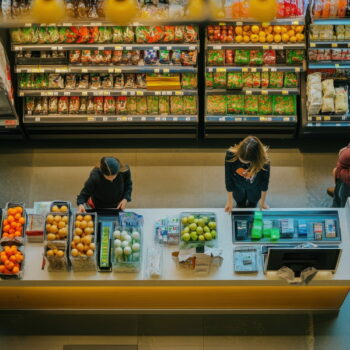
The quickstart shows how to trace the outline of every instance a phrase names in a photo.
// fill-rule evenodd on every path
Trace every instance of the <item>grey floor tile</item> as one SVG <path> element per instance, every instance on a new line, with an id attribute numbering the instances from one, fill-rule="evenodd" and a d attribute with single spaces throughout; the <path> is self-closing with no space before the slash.
<path id="1" fill-rule="evenodd" d="M 158 337 L 150 336 L 141 336 L 139 339 L 139 350 L 203 350 L 203 336 L 156 336 Z"/>
<path id="2" fill-rule="evenodd" d="M 250 350 L 254 349 L 265 350 L 312 350 L 309 346 L 309 341 L 307 337 L 303 336 L 282 336 L 277 335 L 273 336 L 238 336 L 210 337 L 204 336 L 204 350 Z"/>

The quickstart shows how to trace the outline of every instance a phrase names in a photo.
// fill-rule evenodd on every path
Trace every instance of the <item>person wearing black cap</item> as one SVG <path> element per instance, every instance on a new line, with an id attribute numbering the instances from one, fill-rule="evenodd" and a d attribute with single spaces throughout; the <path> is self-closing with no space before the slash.
<path id="1" fill-rule="evenodd" d="M 103 157 L 100 161 L 100 165 L 92 170 L 89 177 L 80 193 L 77 197 L 78 212 L 85 212 L 85 204 L 89 205 L 92 208 L 114 208 L 122 210 L 126 209 L 127 203 L 131 201 L 132 186 L 131 173 L 129 167 L 123 165 L 116 157 Z"/>

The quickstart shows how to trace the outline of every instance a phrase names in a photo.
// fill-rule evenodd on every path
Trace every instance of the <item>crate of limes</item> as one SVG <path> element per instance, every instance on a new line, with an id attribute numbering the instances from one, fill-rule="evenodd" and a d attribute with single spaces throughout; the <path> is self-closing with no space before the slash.
<path id="1" fill-rule="evenodd" d="M 215 213 L 195 213 L 185 212 L 180 214 L 181 224 L 181 241 L 185 242 L 196 243 L 204 243 L 217 240 L 217 222 Z"/>

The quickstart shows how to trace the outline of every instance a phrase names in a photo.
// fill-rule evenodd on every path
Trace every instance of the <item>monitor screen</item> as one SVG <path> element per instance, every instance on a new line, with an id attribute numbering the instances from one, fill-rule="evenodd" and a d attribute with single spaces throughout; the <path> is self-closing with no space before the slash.
<path id="1" fill-rule="evenodd" d="M 265 271 L 276 271 L 285 266 L 291 268 L 298 276 L 301 271 L 308 267 L 313 267 L 319 270 L 328 270 L 335 271 L 341 254 L 341 249 L 337 247 L 327 248 L 269 248 L 265 263 Z"/>

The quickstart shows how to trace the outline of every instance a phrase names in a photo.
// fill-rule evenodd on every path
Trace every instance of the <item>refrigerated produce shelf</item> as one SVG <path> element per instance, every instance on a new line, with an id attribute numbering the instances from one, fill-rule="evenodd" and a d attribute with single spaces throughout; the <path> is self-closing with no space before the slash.
<path id="1" fill-rule="evenodd" d="M 326 19 L 312 19 L 312 24 L 323 25 L 350 25 L 350 18 L 330 18 Z"/>
<path id="2" fill-rule="evenodd" d="M 154 91 L 142 89 L 124 90 L 126 89 L 120 90 L 121 89 L 110 90 L 101 88 L 103 89 L 87 90 L 69 90 L 65 89 L 59 90 L 19 90 L 19 96 L 23 97 L 38 96 L 102 96 L 197 96 L 197 90 L 185 90 L 165 91 L 167 90 L 159 91 Z"/>
<path id="3" fill-rule="evenodd" d="M 206 93 L 208 95 L 297 95 L 299 94 L 299 90 L 298 88 L 272 89 L 256 89 L 244 88 L 241 90 L 235 90 L 217 89 L 207 90 Z"/>
<path id="4" fill-rule="evenodd" d="M 12 51 L 56 51 L 79 50 L 145 50 L 149 49 L 158 50 L 194 50 L 198 49 L 198 43 L 178 44 L 170 44 L 172 43 L 164 44 L 160 43 L 152 44 L 123 44 L 112 43 L 108 44 L 12 44 Z"/>
<path id="5" fill-rule="evenodd" d="M 30 66 L 16 66 L 15 73 L 125 73 L 189 73 L 193 73 L 197 72 L 197 68 L 190 66 L 171 66 L 171 65 L 143 66 L 86 66 L 71 65 L 62 67 L 56 66 L 40 66 L 36 67 Z"/>
<path id="6" fill-rule="evenodd" d="M 297 116 L 267 116 L 269 115 L 263 116 L 250 116 L 244 115 L 230 116 L 211 116 L 207 115 L 206 117 L 206 121 L 209 122 L 248 122 L 248 123 L 255 122 L 259 122 L 276 123 L 274 122 L 283 123 L 292 123 L 297 122 Z"/>
<path id="7" fill-rule="evenodd" d="M 312 116 L 308 116 L 308 120 L 311 121 L 327 121 L 325 122 L 334 121 L 350 121 L 350 115 L 327 115 L 329 116 L 323 115 L 316 115 Z"/>
<path id="8" fill-rule="evenodd" d="M 274 72 L 278 71 L 289 72 L 301 72 L 305 70 L 305 64 L 301 65 L 303 66 L 276 66 L 257 66 L 253 67 L 249 66 L 235 66 L 231 67 L 219 66 L 207 66 L 206 68 L 206 72 L 261 72 Z"/>
<path id="9" fill-rule="evenodd" d="M 311 48 L 350 48 L 350 41 L 348 40 L 344 41 L 340 41 L 334 40 L 336 41 L 310 41 L 309 46 Z"/>
<path id="10" fill-rule="evenodd" d="M 299 16 L 301 17 L 283 18 L 275 19 L 269 22 L 264 22 L 263 24 L 264 26 L 271 25 L 304 25 L 305 23 L 305 17 L 303 16 Z M 235 19 L 225 18 L 221 20 L 220 19 L 219 25 L 235 25 L 239 26 L 246 25 L 261 25 L 261 22 L 259 22 L 253 19 Z M 212 23 L 215 24 L 219 22 L 216 20 Z"/>
<path id="11" fill-rule="evenodd" d="M 350 61 L 348 64 L 338 63 L 331 63 L 327 62 L 325 63 L 310 63 L 309 65 L 309 69 L 350 69 Z"/>
<path id="12" fill-rule="evenodd" d="M 240 43 L 242 44 L 234 43 L 208 43 L 207 45 L 207 49 L 219 50 L 224 49 L 253 49 L 274 50 L 297 49 L 303 49 L 307 48 L 305 43 L 285 44 L 276 44 L 272 43 L 268 44 L 264 43 Z"/>

